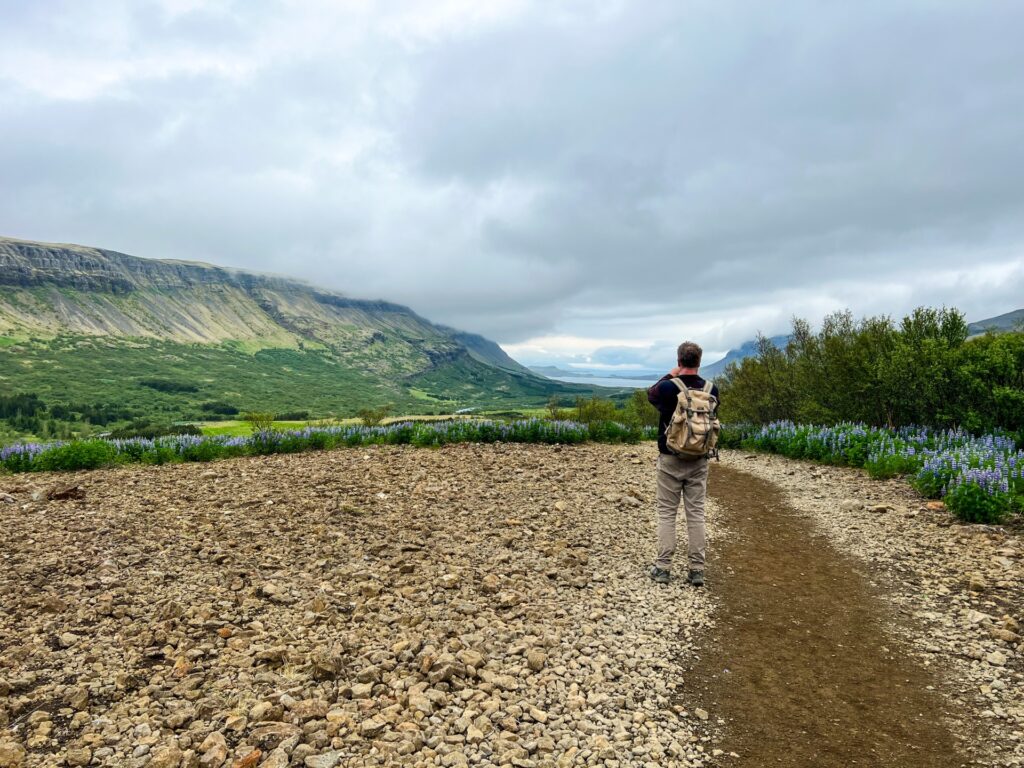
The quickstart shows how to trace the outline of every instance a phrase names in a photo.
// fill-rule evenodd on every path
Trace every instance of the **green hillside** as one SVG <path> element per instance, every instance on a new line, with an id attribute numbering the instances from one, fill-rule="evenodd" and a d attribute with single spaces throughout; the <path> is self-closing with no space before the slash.
<path id="1" fill-rule="evenodd" d="M 968 330 L 971 335 L 976 335 L 988 332 L 1003 332 L 1024 329 L 1024 309 L 1019 309 L 998 316 L 970 323 L 968 326 Z"/>
<path id="2" fill-rule="evenodd" d="M 555 394 L 568 399 L 594 390 L 537 376 L 507 356 L 497 344 L 479 336 L 434 324 L 405 307 L 387 302 L 355 299 L 285 278 L 240 272 L 192 262 L 149 260 L 100 249 L 0 239 L 0 397 L 34 392 L 45 405 L 63 404 L 85 419 L 103 409 L 116 415 L 114 422 L 143 417 L 167 421 L 206 418 L 218 412 L 262 410 L 278 413 L 307 412 L 313 417 L 354 415 L 359 409 L 390 403 L 402 413 L 448 412 L 463 408 L 538 406 Z"/>

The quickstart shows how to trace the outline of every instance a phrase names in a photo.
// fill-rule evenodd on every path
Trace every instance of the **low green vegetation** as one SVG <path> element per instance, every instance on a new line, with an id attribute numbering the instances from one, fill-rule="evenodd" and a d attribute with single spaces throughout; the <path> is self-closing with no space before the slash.
<path id="1" fill-rule="evenodd" d="M 362 409 L 358 412 L 358 415 L 365 426 L 376 426 L 380 425 L 393 409 L 392 403 L 374 408 Z"/>
<path id="2" fill-rule="evenodd" d="M 648 402 L 645 390 L 635 390 L 624 400 L 617 402 L 613 399 L 594 396 L 587 398 L 577 396 L 571 407 L 564 407 L 562 398 L 552 397 L 548 402 L 546 416 L 553 420 L 571 420 L 586 424 L 605 421 L 613 421 L 637 428 L 648 427 L 657 427 L 659 418 L 658 411 Z"/>
<path id="3" fill-rule="evenodd" d="M 179 435 L 152 438 L 136 437 L 128 439 L 89 439 L 52 443 L 19 443 L 0 448 L 0 468 L 13 472 L 79 470 L 123 463 L 158 464 L 191 461 L 204 461 L 241 456 L 286 453 L 378 444 L 428 446 L 467 442 L 490 443 L 494 442 L 568 444 L 587 442 L 629 443 L 654 437 L 653 429 L 631 427 L 615 422 L 595 421 L 588 424 L 540 419 L 501 421 L 466 419 L 440 422 L 407 421 L 381 426 L 311 426 L 296 430 L 260 430 L 248 436 L 213 436 Z"/>
<path id="4" fill-rule="evenodd" d="M 871 476 L 879 479 L 903 476 L 926 497 L 943 499 L 951 511 L 966 522 L 997 523 L 1011 515 L 1024 512 L 1024 447 L 1012 435 L 1002 431 L 976 436 L 962 430 L 945 430 L 923 427 L 888 428 L 846 423 L 828 426 L 799 424 L 782 421 L 765 425 L 731 424 L 722 433 L 721 446 L 781 454 L 790 458 L 865 469 Z"/>
<path id="5" fill-rule="evenodd" d="M 391 404 L 393 413 L 443 415 L 462 410 L 513 410 L 542 407 L 553 392 L 567 398 L 595 392 L 595 388 L 548 381 L 520 373 L 502 371 L 468 357 L 443 363 L 427 372 L 406 377 L 382 377 L 368 370 L 354 369 L 325 348 L 261 348 L 253 351 L 236 344 L 187 344 L 151 339 L 64 335 L 52 338 L 21 339 L 0 349 L 0 398 L 28 398 L 0 417 L 0 444 L 19 438 L 38 439 L 89 437 L 140 419 L 167 426 L 187 422 L 237 419 L 242 412 L 268 412 L 278 421 L 302 421 L 351 417 Z"/>

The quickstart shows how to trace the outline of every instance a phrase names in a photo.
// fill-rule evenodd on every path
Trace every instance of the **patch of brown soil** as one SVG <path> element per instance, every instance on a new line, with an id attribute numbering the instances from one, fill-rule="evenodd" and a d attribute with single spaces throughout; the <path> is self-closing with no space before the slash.
<path id="1" fill-rule="evenodd" d="M 725 720 L 724 749 L 738 753 L 744 766 L 798 766 L 802 767 L 897 766 L 902 768 L 958 766 L 963 764 L 944 718 L 947 703 L 937 691 L 928 689 L 934 682 L 886 630 L 887 609 L 858 573 L 852 560 L 837 551 L 788 506 L 778 488 L 754 476 L 726 467 L 714 466 L 710 490 L 730 535 L 722 539 L 708 573 L 719 603 L 716 626 L 696 673 L 709 684 L 707 708 Z"/>

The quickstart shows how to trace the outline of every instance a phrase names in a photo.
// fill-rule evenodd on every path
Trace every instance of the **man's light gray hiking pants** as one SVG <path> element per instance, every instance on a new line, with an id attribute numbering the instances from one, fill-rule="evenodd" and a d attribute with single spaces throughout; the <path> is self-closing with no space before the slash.
<path id="1" fill-rule="evenodd" d="M 659 454 L 657 469 L 657 533 L 658 555 L 654 565 L 665 570 L 670 570 L 673 555 L 676 548 L 676 518 L 682 496 L 685 513 L 688 539 L 689 569 L 704 571 L 706 542 L 705 525 L 705 504 L 708 469 L 708 459 L 684 460 L 672 455 Z"/>

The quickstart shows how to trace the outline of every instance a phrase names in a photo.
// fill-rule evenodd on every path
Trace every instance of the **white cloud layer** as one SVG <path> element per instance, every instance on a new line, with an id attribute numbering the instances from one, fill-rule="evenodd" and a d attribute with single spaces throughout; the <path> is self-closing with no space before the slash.
<path id="1" fill-rule="evenodd" d="M 998 2 L 940 3 L 894 0 L 854 3 L 723 1 L 561 2 L 442 0 L 437 2 L 162 0 L 0 1 L 0 234 L 101 246 L 146 256 L 198 259 L 303 277 L 358 296 L 381 296 L 410 305 L 429 318 L 492 336 L 527 361 L 661 366 L 682 337 L 721 352 L 760 331 L 779 333 L 794 314 L 815 318 L 834 309 L 900 314 L 918 304 L 957 305 L 973 320 L 1024 306 L 1024 83 L 1023 4 Z"/>

